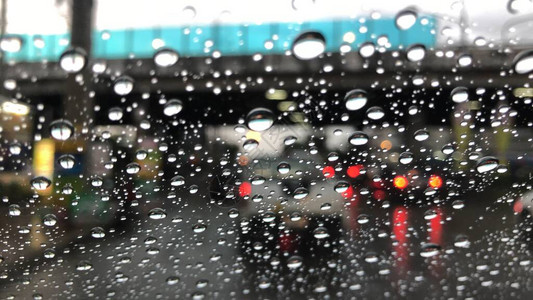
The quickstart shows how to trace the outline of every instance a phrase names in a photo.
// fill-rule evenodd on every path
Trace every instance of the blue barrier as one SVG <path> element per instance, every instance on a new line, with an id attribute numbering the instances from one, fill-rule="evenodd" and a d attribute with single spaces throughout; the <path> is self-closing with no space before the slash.
<path id="1" fill-rule="evenodd" d="M 260 53 L 265 55 L 272 54 L 281 54 L 290 49 L 293 41 L 300 33 L 307 31 L 317 31 L 323 34 L 326 40 L 326 52 L 338 52 L 341 45 L 346 44 L 343 38 L 347 32 L 353 32 L 356 37 L 355 41 L 348 43 L 355 51 L 363 42 L 375 42 L 379 36 L 386 36 L 390 44 L 389 49 L 396 49 L 405 48 L 413 44 L 422 44 L 428 47 L 433 47 L 436 42 L 435 34 L 436 28 L 435 18 L 428 16 L 419 16 L 416 24 L 407 30 L 400 31 L 396 26 L 393 18 L 371 19 L 358 19 L 288 23 L 251 24 L 247 25 L 233 24 L 132 29 L 124 30 L 94 31 L 93 36 L 93 57 L 103 59 L 125 59 L 132 56 L 138 58 L 151 58 L 155 51 L 152 45 L 153 39 L 160 39 L 164 41 L 165 47 L 174 49 L 183 57 L 202 57 L 212 55 L 213 51 L 219 51 L 222 56 L 246 56 Z M 16 35 L 23 41 L 19 52 L 4 53 L 8 61 L 38 62 L 43 60 L 52 61 L 57 61 L 62 52 L 68 47 L 69 34 L 57 34 L 55 35 Z M 42 39 L 44 47 L 38 48 L 34 43 L 34 39 Z M 268 50 L 265 46 L 266 41 L 271 41 L 272 48 Z M 366 32 L 360 33 L 361 27 L 366 27 Z M 206 42 L 213 45 L 206 48 Z"/>

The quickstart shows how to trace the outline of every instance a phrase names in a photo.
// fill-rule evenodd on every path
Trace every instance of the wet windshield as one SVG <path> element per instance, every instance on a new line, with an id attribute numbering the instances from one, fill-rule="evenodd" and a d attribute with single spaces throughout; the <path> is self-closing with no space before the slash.
<path id="1" fill-rule="evenodd" d="M 0 20 L 0 214 L 0 299 L 530 299 L 533 294 L 532 270 L 533 230 L 533 88 L 530 83 L 533 76 L 533 3 L 529 0 L 378 1 L 274 0 L 264 2 L 248 1 L 2 0 Z"/>

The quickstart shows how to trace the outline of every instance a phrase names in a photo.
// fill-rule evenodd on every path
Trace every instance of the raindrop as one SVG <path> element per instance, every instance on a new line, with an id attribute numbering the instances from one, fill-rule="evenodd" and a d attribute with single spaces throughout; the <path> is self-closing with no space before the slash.
<path id="1" fill-rule="evenodd" d="M 407 59 L 412 62 L 417 62 L 423 60 L 425 56 L 426 50 L 426 49 L 423 45 L 417 44 L 408 48 L 407 53 Z"/>
<path id="2" fill-rule="evenodd" d="M 166 212 L 161 208 L 154 208 L 149 211 L 148 215 L 150 219 L 158 220 L 162 219 L 166 217 Z"/>
<path id="3" fill-rule="evenodd" d="M 460 56 L 459 56 L 457 61 L 459 66 L 464 67 L 466 67 L 472 64 L 472 60 L 473 61 L 471 56 L 467 54 L 465 54 Z"/>
<path id="4" fill-rule="evenodd" d="M 417 15 L 416 11 L 410 9 L 406 9 L 401 11 L 396 15 L 395 21 L 396 27 L 401 30 L 406 30 L 412 27 L 416 23 L 417 19 Z"/>
<path id="5" fill-rule="evenodd" d="M 264 183 L 265 183 L 265 178 L 263 176 L 259 175 L 254 175 L 251 179 L 252 186 L 253 185 L 260 185 Z"/>
<path id="6" fill-rule="evenodd" d="M 287 146 L 293 145 L 297 140 L 298 139 L 294 136 L 289 136 L 284 139 L 284 144 Z"/>
<path id="7" fill-rule="evenodd" d="M 200 233 L 204 232 L 207 228 L 208 227 L 204 224 L 199 223 L 201 224 L 197 224 L 193 226 L 193 232 L 196 233 Z"/>
<path id="8" fill-rule="evenodd" d="M 13 155 L 19 155 L 21 152 L 22 151 L 22 147 L 20 143 L 12 143 L 9 148 L 9 152 Z"/>
<path id="9" fill-rule="evenodd" d="M 183 104 L 181 100 L 175 99 L 170 99 L 164 106 L 163 113 L 167 116 L 173 116 L 181 112 L 183 108 Z"/>
<path id="10" fill-rule="evenodd" d="M 39 176 L 34 178 L 31 180 L 31 185 L 34 189 L 39 190 L 44 190 L 48 188 L 51 184 L 51 180 L 43 176 Z"/>
<path id="11" fill-rule="evenodd" d="M 134 80 L 131 77 L 127 76 L 121 76 L 115 80 L 113 88 L 115 93 L 120 96 L 124 96 L 129 94 L 133 89 L 134 84 Z"/>
<path id="12" fill-rule="evenodd" d="M 108 112 L 108 116 L 109 120 L 114 121 L 118 121 L 122 119 L 123 115 L 123 110 L 119 107 L 112 107 L 114 108 L 110 108 Z"/>
<path id="13" fill-rule="evenodd" d="M 280 174 L 285 174 L 289 173 L 289 172 L 291 168 L 290 164 L 285 162 L 282 162 L 278 164 L 277 169 Z"/>
<path id="14" fill-rule="evenodd" d="M 293 197 L 295 200 L 299 200 L 304 199 L 307 195 L 308 197 L 309 192 L 306 188 L 302 187 L 301 187 L 294 189 Z"/>
<path id="15" fill-rule="evenodd" d="M 103 179 L 101 177 L 97 176 L 96 176 L 94 177 L 93 177 L 91 181 L 91 185 L 94 187 L 98 187 L 102 186 L 103 182 Z"/>
<path id="16" fill-rule="evenodd" d="M 482 158 L 478 160 L 476 167 L 476 169 L 479 173 L 483 173 L 491 171 L 495 169 L 499 166 L 499 160 L 496 158 L 491 156 L 487 156 Z"/>
<path id="17" fill-rule="evenodd" d="M 369 42 L 365 42 L 360 46 L 359 51 L 360 56 L 364 58 L 368 58 L 372 56 L 373 55 L 375 51 L 375 47 L 373 43 Z"/>
<path id="18" fill-rule="evenodd" d="M 432 257 L 438 255 L 440 252 L 441 248 L 439 245 L 432 243 L 424 243 L 420 252 L 420 255 L 423 257 Z"/>
<path id="19" fill-rule="evenodd" d="M 448 145 L 444 145 L 441 151 L 442 151 L 443 154 L 448 155 L 452 154 L 455 150 L 455 147 L 451 144 L 446 144 Z"/>
<path id="20" fill-rule="evenodd" d="M 384 117 L 385 114 L 382 108 L 377 106 L 375 106 L 370 108 L 366 111 L 367 117 L 373 120 L 378 120 Z"/>
<path id="21" fill-rule="evenodd" d="M 301 267 L 303 263 L 303 261 L 302 257 L 294 255 L 295 256 L 291 256 L 287 261 L 287 267 L 290 269 L 297 269 Z"/>
<path id="22" fill-rule="evenodd" d="M 173 186 L 180 186 L 185 184 L 185 180 L 183 176 L 179 175 L 177 175 L 172 178 L 170 183 L 172 187 Z"/>
<path id="23" fill-rule="evenodd" d="M 63 119 L 58 119 L 60 120 L 53 121 L 50 125 L 50 134 L 53 138 L 57 140 L 64 141 L 70 138 L 72 135 L 74 131 L 74 127 L 71 122 L 68 121 Z"/>
<path id="24" fill-rule="evenodd" d="M 15 204 L 11 204 L 8 209 L 10 217 L 11 216 L 20 216 L 21 214 L 21 209 L 19 205 Z"/>
<path id="25" fill-rule="evenodd" d="M 455 237 L 454 246 L 460 248 L 469 248 L 470 246 L 470 241 L 469 241 L 467 236 L 463 234 L 461 234 Z"/>
<path id="26" fill-rule="evenodd" d="M 177 63 L 179 56 L 177 52 L 172 49 L 165 48 L 161 48 L 155 53 L 154 58 L 154 62 L 157 66 L 166 68 L 171 66 Z"/>
<path id="27" fill-rule="evenodd" d="M 399 158 L 399 162 L 402 164 L 408 164 L 412 162 L 414 157 L 413 158 L 413 154 L 410 152 L 404 152 L 400 154 Z"/>
<path id="28" fill-rule="evenodd" d="M 429 132 L 427 130 L 421 129 L 419 130 L 417 130 L 414 134 L 414 139 L 418 141 L 424 141 L 428 139 L 429 137 Z"/>
<path id="29" fill-rule="evenodd" d="M 374 252 L 370 252 L 366 254 L 364 258 L 365 262 L 370 263 L 375 263 L 379 261 L 379 259 L 378 255 Z"/>
<path id="30" fill-rule="evenodd" d="M 454 89 L 453 89 L 451 93 L 451 98 L 453 102 L 458 103 L 462 103 L 468 101 L 468 92 L 467 88 L 463 87 L 458 87 Z"/>
<path id="31" fill-rule="evenodd" d="M 253 139 L 248 139 L 243 143 L 243 147 L 245 151 L 251 151 L 257 148 L 259 144 L 257 140 Z"/>
<path id="32" fill-rule="evenodd" d="M 141 150 L 143 149 L 136 151 L 136 159 L 140 160 L 144 160 L 147 157 L 148 153 L 146 150 Z"/>
<path id="33" fill-rule="evenodd" d="M 357 223 L 360 224 L 366 224 L 370 221 L 370 217 L 369 216 L 365 214 L 362 214 L 357 217 Z"/>
<path id="34" fill-rule="evenodd" d="M 234 208 L 231 208 L 228 212 L 228 216 L 233 219 L 233 218 L 237 218 L 239 216 L 239 212 L 238 209 Z"/>
<path id="35" fill-rule="evenodd" d="M 72 169 L 74 166 L 76 161 L 74 156 L 69 154 L 64 154 L 59 157 L 58 160 L 59 165 L 64 169 Z"/>
<path id="36" fill-rule="evenodd" d="M 101 238 L 105 237 L 105 230 L 101 227 L 95 227 L 91 229 L 91 236 L 94 238 Z"/>
<path id="37" fill-rule="evenodd" d="M 166 283 L 169 285 L 174 285 L 178 283 L 179 283 L 180 279 L 179 277 L 175 276 L 171 276 L 166 279 Z"/>
<path id="38" fill-rule="evenodd" d="M 296 58 L 303 60 L 309 60 L 317 57 L 324 52 L 326 48 L 326 44 L 324 36 L 318 32 L 312 31 L 310 32 L 305 32 L 299 35 L 295 40 L 293 44 L 292 51 Z"/>
<path id="39" fill-rule="evenodd" d="M 347 191 L 350 186 L 350 184 L 348 182 L 344 181 L 339 181 L 339 182 L 335 184 L 334 188 L 335 192 L 339 193 L 343 193 Z"/>
<path id="40" fill-rule="evenodd" d="M 52 249 L 46 249 L 43 254 L 44 257 L 48 259 L 51 259 L 55 257 L 55 251 Z"/>
<path id="41" fill-rule="evenodd" d="M 367 100 L 367 95 L 365 91 L 359 89 L 355 89 L 347 93 L 344 99 L 346 108 L 351 111 L 355 111 L 360 109 L 364 107 L 367 103 L 368 99 Z"/>
<path id="42" fill-rule="evenodd" d="M 76 270 L 81 271 L 86 271 L 91 270 L 93 266 L 87 261 L 81 261 L 80 263 L 76 265 Z"/>
<path id="43" fill-rule="evenodd" d="M 464 206 L 465 205 L 463 200 L 454 200 L 452 203 L 452 207 L 455 209 L 462 209 Z"/>
<path id="44" fill-rule="evenodd" d="M 329 233 L 327 229 L 327 228 L 321 226 L 316 228 L 313 231 L 313 236 L 317 239 L 324 239 L 328 237 L 329 237 Z"/>
<path id="45" fill-rule="evenodd" d="M 357 131 L 359 132 L 354 132 L 349 138 L 349 139 L 350 144 L 357 146 L 364 145 L 368 143 L 369 139 L 367 134 L 363 132 Z"/>
<path id="46" fill-rule="evenodd" d="M 57 221 L 57 219 L 55 215 L 51 214 L 48 214 L 43 217 L 43 224 L 46 226 L 50 227 L 56 225 Z"/>
<path id="47" fill-rule="evenodd" d="M 69 73 L 76 73 L 81 71 L 85 67 L 87 60 L 87 53 L 82 49 L 77 47 L 75 48 L 71 48 L 62 53 L 59 59 L 59 64 L 61 68 L 65 71 Z"/>
<path id="48" fill-rule="evenodd" d="M 249 112 L 246 118 L 246 124 L 249 129 L 255 131 L 259 132 L 264 131 L 268 129 L 273 125 L 274 121 L 274 117 L 273 113 L 269 110 L 264 108 L 256 108 Z"/>
<path id="49" fill-rule="evenodd" d="M 128 164 L 127 164 L 126 168 L 126 172 L 129 174 L 137 174 L 141 169 L 140 165 L 137 163 L 133 162 Z"/>

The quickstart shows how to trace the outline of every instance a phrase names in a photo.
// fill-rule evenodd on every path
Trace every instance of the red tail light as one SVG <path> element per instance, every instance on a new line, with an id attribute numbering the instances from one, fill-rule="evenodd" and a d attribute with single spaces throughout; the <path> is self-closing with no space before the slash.
<path id="1" fill-rule="evenodd" d="M 396 175 L 393 180 L 393 184 L 396 188 L 401 189 L 403 189 L 407 187 L 409 183 L 408 184 L 408 180 L 405 176 L 401 175 Z"/>
<path id="2" fill-rule="evenodd" d="M 437 175 L 431 175 L 428 181 L 428 186 L 432 188 L 437 189 L 441 188 L 443 184 L 443 181 L 441 177 Z"/>
<path id="3" fill-rule="evenodd" d="M 362 168 L 364 167 L 361 165 L 352 165 L 347 168 L 347 175 L 352 178 L 355 178 L 359 176 Z"/>
<path id="4" fill-rule="evenodd" d="M 327 178 L 331 178 L 334 177 L 335 173 L 335 169 L 334 168 L 330 166 L 326 166 L 325 168 L 324 166 L 322 173 L 323 171 L 323 175 Z"/>
<path id="5" fill-rule="evenodd" d="M 248 182 L 243 182 L 239 187 L 239 193 L 240 197 L 250 196 L 252 188 L 250 183 Z"/>

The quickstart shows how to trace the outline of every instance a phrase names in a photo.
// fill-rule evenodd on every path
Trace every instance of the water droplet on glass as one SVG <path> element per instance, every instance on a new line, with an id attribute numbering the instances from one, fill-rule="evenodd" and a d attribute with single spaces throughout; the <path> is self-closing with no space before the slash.
<path id="1" fill-rule="evenodd" d="M 166 283 L 169 285 L 174 285 L 178 283 L 179 283 L 180 279 L 179 277 L 175 276 L 171 276 L 166 279 Z"/>
<path id="2" fill-rule="evenodd" d="M 287 146 L 293 145 L 297 140 L 298 139 L 294 136 L 289 136 L 284 139 L 284 144 Z"/>
<path id="3" fill-rule="evenodd" d="M 122 96 L 128 95 L 133 89 L 134 84 L 134 80 L 131 77 L 127 76 L 121 76 L 115 80 L 113 88 L 114 91 L 117 95 Z"/>
<path id="4" fill-rule="evenodd" d="M 525 74 L 530 72 L 533 71 L 533 51 L 528 51 L 520 53 L 515 57 L 514 62 L 514 69 L 517 74 Z"/>
<path id="5" fill-rule="evenodd" d="M 364 107 L 367 103 L 368 100 L 367 95 L 365 91 L 359 89 L 355 89 L 347 93 L 344 99 L 346 108 L 351 111 L 355 111 L 360 109 Z"/>
<path id="6" fill-rule="evenodd" d="M 79 271 L 86 271 L 91 270 L 93 266 L 87 261 L 81 261 L 80 263 L 76 265 L 76 270 Z"/>
<path id="7" fill-rule="evenodd" d="M 423 60 L 425 56 L 426 50 L 425 46 L 418 44 L 417 44 L 408 48 L 407 53 L 407 59 L 412 62 L 417 62 Z"/>
<path id="8" fill-rule="evenodd" d="M 239 216 L 239 212 L 238 209 L 234 208 L 231 208 L 228 212 L 228 216 L 231 218 L 236 218 Z"/>
<path id="9" fill-rule="evenodd" d="M 12 143 L 9 148 L 9 152 L 13 155 L 19 155 L 21 152 L 22 151 L 22 147 L 20 143 Z"/>
<path id="10" fill-rule="evenodd" d="M 452 207 L 455 209 L 462 209 L 464 206 L 464 201 L 462 200 L 454 200 L 452 203 Z"/>
<path id="11" fill-rule="evenodd" d="M 438 255 L 440 252 L 441 248 L 439 245 L 432 243 L 425 243 L 424 245 L 423 243 L 420 253 L 421 256 L 426 258 L 428 257 L 432 257 Z"/>
<path id="12" fill-rule="evenodd" d="M 165 68 L 168 67 L 172 66 L 178 62 L 179 56 L 177 52 L 172 49 L 166 48 L 161 48 L 155 53 L 154 58 L 154 62 L 157 66 Z"/>
<path id="13" fill-rule="evenodd" d="M 478 160 L 476 167 L 476 169 L 479 173 L 483 173 L 491 171 L 495 169 L 499 166 L 499 160 L 496 158 L 491 156 L 487 156 L 482 158 Z"/>
<path id="14" fill-rule="evenodd" d="M 129 174 L 137 174 L 141 169 L 140 165 L 137 163 L 133 162 L 128 164 L 127 164 L 126 168 L 126 172 Z"/>
<path id="15" fill-rule="evenodd" d="M 97 176 L 96 176 L 91 179 L 91 185 L 94 187 L 98 187 L 102 186 L 103 182 L 103 179 L 101 177 Z"/>
<path id="16" fill-rule="evenodd" d="M 183 176 L 179 175 L 175 175 L 171 180 L 171 186 L 180 186 L 185 184 L 185 180 Z"/>
<path id="17" fill-rule="evenodd" d="M 396 27 L 401 30 L 406 30 L 410 28 L 416 23 L 417 19 L 417 15 L 416 11 L 410 9 L 406 9 L 401 11 L 396 15 L 395 21 Z"/>
<path id="18" fill-rule="evenodd" d="M 259 175 L 254 175 L 251 179 L 252 186 L 253 185 L 260 185 L 264 183 L 265 182 L 265 178 L 263 176 Z"/>
<path id="19" fill-rule="evenodd" d="M 467 88 L 463 87 L 456 87 L 458 88 L 453 89 L 451 93 L 451 97 L 452 101 L 456 103 L 460 103 L 468 101 L 468 92 Z"/>
<path id="20" fill-rule="evenodd" d="M 141 150 L 143 149 L 136 151 L 136 159 L 140 160 L 144 160 L 147 157 L 148 153 L 146 150 Z"/>
<path id="21" fill-rule="evenodd" d="M 173 116 L 181 112 L 183 108 L 183 104 L 181 100 L 175 99 L 170 99 L 164 106 L 163 113 L 167 116 Z"/>
<path id="22" fill-rule="evenodd" d="M 34 178 L 31 180 L 31 185 L 34 189 L 39 190 L 44 190 L 48 188 L 51 184 L 51 180 L 43 176 L 39 176 Z"/>
<path id="23" fill-rule="evenodd" d="M 57 219 L 55 215 L 51 214 L 48 214 L 43 217 L 43 224 L 46 226 L 50 227 L 56 225 L 57 221 Z"/>
<path id="24" fill-rule="evenodd" d="M 357 223 L 360 224 L 366 224 L 370 221 L 370 217 L 369 216 L 365 214 L 362 214 L 357 217 Z"/>
<path id="25" fill-rule="evenodd" d="M 306 188 L 302 187 L 301 187 L 294 189 L 293 198 L 296 200 L 300 200 L 305 198 L 309 193 L 309 192 Z"/>
<path id="26" fill-rule="evenodd" d="M 465 54 L 460 56 L 459 55 L 457 62 L 460 67 L 466 67 L 472 64 L 473 61 L 471 56 L 467 54 Z"/>
<path id="27" fill-rule="evenodd" d="M 72 155 L 68 154 L 64 154 L 59 157 L 58 160 L 59 165 L 64 169 L 71 169 L 74 167 L 75 163 L 75 157 Z"/>
<path id="28" fill-rule="evenodd" d="M 324 52 L 326 48 L 326 44 L 324 36 L 318 32 L 310 31 L 312 32 L 305 32 L 301 34 L 295 39 L 293 44 L 292 51 L 295 57 L 301 60 L 309 60 L 317 57 Z"/>
<path id="29" fill-rule="evenodd" d="M 317 239 L 324 239 L 328 237 L 329 237 L 329 233 L 326 227 L 321 227 L 323 226 L 319 227 L 318 227 L 313 230 L 313 236 Z"/>
<path id="30" fill-rule="evenodd" d="M 105 230 L 101 227 L 95 227 L 91 229 L 91 236 L 94 238 L 101 238 L 105 237 Z"/>
<path id="31" fill-rule="evenodd" d="M 374 252 L 370 252 L 366 254 L 364 258 L 365 262 L 370 263 L 375 263 L 379 261 L 379 259 L 378 255 Z"/>
<path id="32" fill-rule="evenodd" d="M 410 152 L 404 152 L 400 154 L 399 158 L 399 162 L 402 164 L 408 164 L 412 162 L 413 160 L 413 154 Z"/>
<path id="33" fill-rule="evenodd" d="M 295 255 L 293 256 L 291 256 L 287 261 L 287 267 L 290 269 L 297 269 L 301 267 L 303 263 L 303 261 L 302 257 Z"/>
<path id="34" fill-rule="evenodd" d="M 243 143 L 243 147 L 245 151 L 251 151 L 257 148 L 259 144 L 257 140 L 253 139 L 248 139 Z"/>
<path id="35" fill-rule="evenodd" d="M 360 56 L 364 58 L 368 58 L 372 56 L 373 55 L 375 51 L 375 47 L 373 43 L 369 42 L 365 42 L 360 46 L 359 51 Z"/>
<path id="36" fill-rule="evenodd" d="M 373 120 L 378 120 L 384 117 L 385 113 L 381 107 L 375 106 L 370 108 L 366 111 L 367 117 Z"/>
<path id="37" fill-rule="evenodd" d="M 200 233 L 204 232 L 207 228 L 208 227 L 204 224 L 200 224 L 202 223 L 198 224 L 195 224 L 193 227 L 193 232 L 196 233 Z"/>
<path id="38" fill-rule="evenodd" d="M 259 132 L 264 131 L 268 129 L 273 125 L 274 121 L 274 117 L 273 113 L 269 110 L 264 108 L 256 108 L 249 112 L 246 118 L 246 124 L 249 129 L 255 131 Z"/>
<path id="39" fill-rule="evenodd" d="M 79 48 L 70 48 L 62 53 L 59 59 L 59 64 L 61 68 L 65 71 L 69 73 L 76 73 L 80 71 L 85 67 L 87 60 L 87 53 L 83 49 Z"/>
<path id="40" fill-rule="evenodd" d="M 290 169 L 291 169 L 290 164 L 285 162 L 282 162 L 278 164 L 277 169 L 280 174 L 285 174 L 289 173 Z"/>
<path id="41" fill-rule="evenodd" d="M 166 212 L 161 208 L 154 208 L 149 211 L 148 215 L 150 219 L 158 220 L 162 219 L 166 217 Z"/>
<path id="42" fill-rule="evenodd" d="M 20 216 L 21 214 L 21 210 L 19 205 L 15 204 L 11 204 L 8 209 L 10 217 L 11 216 Z"/>
<path id="43" fill-rule="evenodd" d="M 340 181 L 336 183 L 334 187 L 335 192 L 339 193 L 343 193 L 347 191 L 350 186 L 350 184 L 348 182 L 344 181 Z"/>
<path id="44" fill-rule="evenodd" d="M 363 132 L 357 131 L 359 132 L 354 132 L 349 138 L 349 139 L 350 144 L 357 146 L 364 145 L 368 143 L 369 139 L 367 134 Z"/>
<path id="45" fill-rule="evenodd" d="M 123 110 L 119 107 L 112 107 L 114 108 L 110 108 L 108 112 L 108 116 L 109 120 L 114 121 L 118 121 L 122 119 L 123 115 Z"/>
<path id="46" fill-rule="evenodd" d="M 419 130 L 417 130 L 414 134 L 414 139 L 418 141 L 424 141 L 428 139 L 429 137 L 429 132 L 427 130 L 421 129 Z"/>
<path id="47" fill-rule="evenodd" d="M 53 121 L 50 125 L 50 134 L 53 138 L 57 140 L 64 141 L 70 138 L 72 135 L 74 131 L 74 127 L 71 122 L 63 119 L 58 119 L 60 120 Z"/>
<path id="48" fill-rule="evenodd" d="M 461 234 L 455 237 L 454 246 L 460 248 L 469 248 L 470 246 L 470 241 L 469 241 L 467 236 L 463 234 Z"/>
<path id="49" fill-rule="evenodd" d="M 448 155 L 452 154 L 455 150 L 455 147 L 451 144 L 446 144 L 448 145 L 444 145 L 441 151 L 443 152 L 441 153 Z"/>

